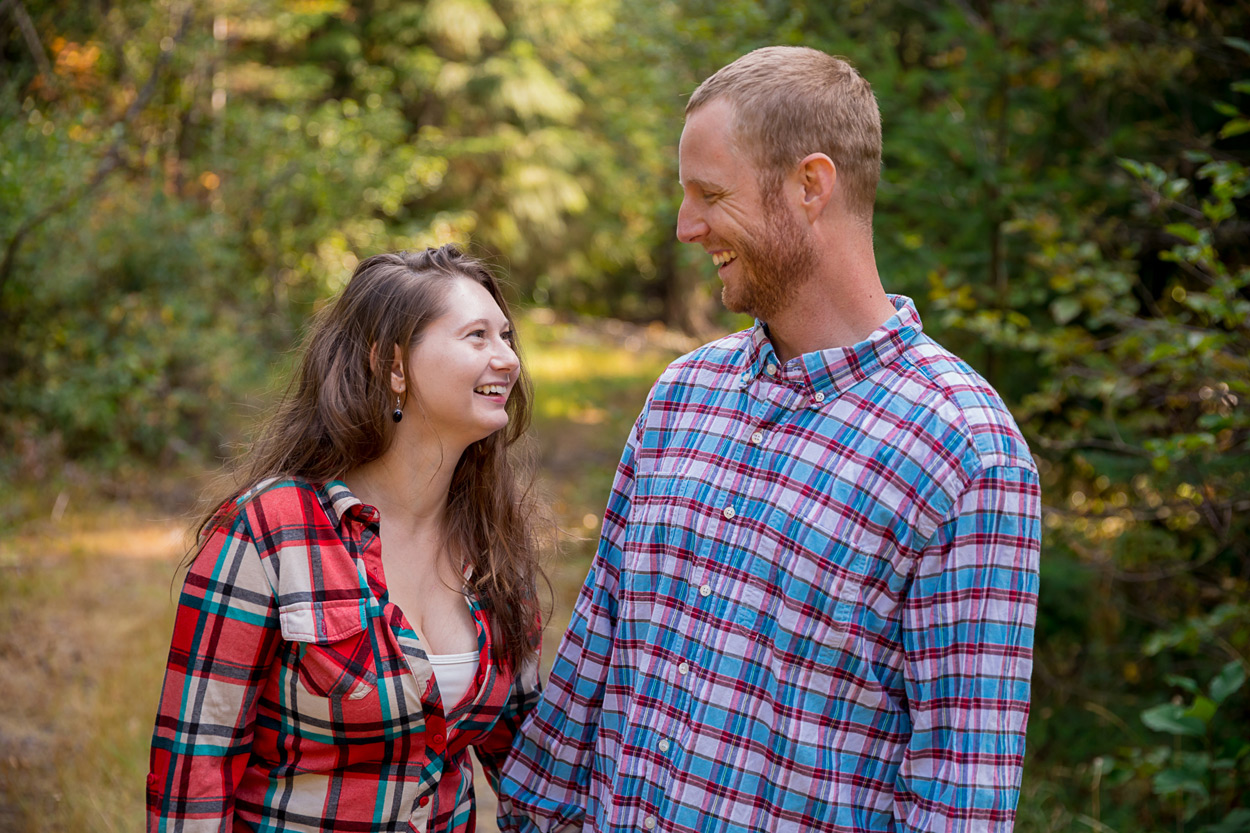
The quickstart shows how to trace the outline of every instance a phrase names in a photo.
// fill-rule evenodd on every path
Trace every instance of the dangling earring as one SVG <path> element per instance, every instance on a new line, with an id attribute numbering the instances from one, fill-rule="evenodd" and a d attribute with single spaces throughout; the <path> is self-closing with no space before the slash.
<path id="1" fill-rule="evenodd" d="M 401 406 L 401 399 L 397 394 L 396 401 L 396 406 L 391 416 L 394 423 L 399 423 L 403 417 L 403 412 Z"/>

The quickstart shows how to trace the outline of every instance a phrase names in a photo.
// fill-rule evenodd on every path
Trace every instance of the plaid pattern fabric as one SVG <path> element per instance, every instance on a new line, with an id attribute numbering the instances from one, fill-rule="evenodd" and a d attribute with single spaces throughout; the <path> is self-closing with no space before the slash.
<path id="1" fill-rule="evenodd" d="M 537 699 L 537 663 L 517 675 L 493 661 L 490 620 L 477 597 L 468 597 L 478 634 L 481 670 L 461 704 L 443 704 L 430 663 L 407 620 L 386 597 L 378 536 L 378 513 L 355 498 L 340 481 L 318 486 L 296 480 L 268 484 L 246 499 L 238 519 L 211 535 L 190 569 L 181 595 L 152 744 L 147 796 L 148 831 L 473 831 L 474 823 L 470 747 L 474 747 L 493 784 L 521 719 Z"/>
<path id="2" fill-rule="evenodd" d="M 897 314 L 860 345 L 799 356 L 781 366 L 762 326 L 716 341 L 675 362 L 658 380 L 625 448 L 605 515 L 601 542 L 539 705 L 523 726 L 500 786 L 504 830 L 671 831 L 1007 831 L 1012 826 L 1024 752 L 1039 558 L 1039 483 L 1026 445 L 999 397 L 974 371 L 927 337 L 908 298 L 894 297 Z"/>

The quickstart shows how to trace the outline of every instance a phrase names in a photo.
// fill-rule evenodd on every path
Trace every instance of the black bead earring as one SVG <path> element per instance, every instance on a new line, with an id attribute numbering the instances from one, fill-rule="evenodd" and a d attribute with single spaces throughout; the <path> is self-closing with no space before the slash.
<path id="1" fill-rule="evenodd" d="M 403 419 L 403 412 L 401 406 L 401 399 L 397 394 L 396 401 L 396 406 L 391 415 L 393 422 L 398 423 Z"/>

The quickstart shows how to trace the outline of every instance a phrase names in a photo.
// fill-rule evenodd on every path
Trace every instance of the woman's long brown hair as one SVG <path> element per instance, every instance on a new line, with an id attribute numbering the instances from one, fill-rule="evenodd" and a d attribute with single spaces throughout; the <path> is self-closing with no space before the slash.
<path id="1" fill-rule="evenodd" d="M 232 486 L 198 524 L 198 541 L 237 518 L 247 491 L 267 479 L 295 477 L 321 485 L 383 455 L 393 440 L 396 427 L 390 416 L 397 403 L 389 383 L 394 344 L 400 346 L 405 377 L 410 379 L 407 360 L 411 347 L 419 342 L 428 324 L 446 311 L 447 288 L 456 279 L 468 279 L 486 288 L 513 327 L 514 348 L 520 357 L 514 320 L 494 274 L 480 261 L 447 244 L 441 248 L 375 255 L 361 262 L 341 295 L 315 317 L 302 351 L 300 367 L 277 408 L 237 466 Z M 448 500 L 448 545 L 472 566 L 471 584 L 491 611 L 498 631 L 495 640 L 497 658 L 516 669 L 537 650 L 541 613 L 535 590 L 543 577 L 532 527 L 533 507 L 528 491 L 520 486 L 510 450 L 529 427 L 532 390 L 523 362 L 506 405 L 508 426 L 466 448 L 453 473 Z"/>

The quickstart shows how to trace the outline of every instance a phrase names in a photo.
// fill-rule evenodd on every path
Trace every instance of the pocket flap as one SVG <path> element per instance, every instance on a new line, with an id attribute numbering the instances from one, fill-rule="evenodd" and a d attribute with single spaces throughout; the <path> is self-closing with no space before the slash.
<path id="1" fill-rule="evenodd" d="M 318 603 L 307 601 L 290 603 L 279 608 L 279 617 L 282 636 L 288 641 L 321 644 L 337 642 L 360 633 L 366 629 L 366 601 L 362 599 L 329 601 Z"/>

